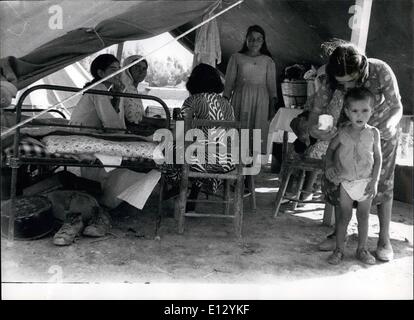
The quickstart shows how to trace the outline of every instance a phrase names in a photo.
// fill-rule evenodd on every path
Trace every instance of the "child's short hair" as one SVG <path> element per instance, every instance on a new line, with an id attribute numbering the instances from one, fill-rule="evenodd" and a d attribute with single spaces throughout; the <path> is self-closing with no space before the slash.
<path id="1" fill-rule="evenodd" d="M 371 91 L 364 87 L 358 87 L 350 89 L 346 92 L 344 99 L 344 104 L 346 108 L 349 108 L 349 102 L 352 101 L 364 100 L 369 99 L 370 101 L 370 106 L 372 109 L 375 99 L 374 95 Z"/>

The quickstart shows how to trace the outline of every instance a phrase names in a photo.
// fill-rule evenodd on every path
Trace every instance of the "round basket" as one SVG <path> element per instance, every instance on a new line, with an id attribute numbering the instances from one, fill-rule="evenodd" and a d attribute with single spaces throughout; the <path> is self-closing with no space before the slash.
<path id="1" fill-rule="evenodd" d="M 15 210 L 14 233 L 14 238 L 17 240 L 31 240 L 40 238 L 50 233 L 54 229 L 55 221 L 52 210 L 52 204 L 46 197 L 38 196 L 30 196 L 25 197 L 19 197 L 15 199 Z M 1 203 L 1 232 L 2 236 L 7 237 L 8 235 L 8 227 L 10 214 L 12 207 L 12 202 L 10 199 Z"/>
<path id="2" fill-rule="evenodd" d="M 281 85 L 283 98 L 285 107 L 290 108 L 293 106 L 300 106 L 304 105 L 307 99 L 307 81 L 303 80 L 294 80 L 292 81 L 284 80 Z"/>

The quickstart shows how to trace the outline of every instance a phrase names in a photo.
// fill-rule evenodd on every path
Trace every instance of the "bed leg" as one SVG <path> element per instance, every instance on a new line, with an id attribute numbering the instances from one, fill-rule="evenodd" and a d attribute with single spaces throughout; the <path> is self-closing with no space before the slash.
<path id="1" fill-rule="evenodd" d="M 160 183 L 159 195 L 158 212 L 158 213 L 156 217 L 155 230 L 155 239 L 158 240 L 159 240 L 159 230 L 161 222 L 162 216 L 162 206 L 164 195 L 164 190 L 165 184 L 164 177 L 161 173 Z"/>
<path id="2" fill-rule="evenodd" d="M 11 202 L 11 209 L 9 214 L 8 233 L 8 246 L 12 246 L 12 244 L 14 240 L 14 226 L 15 220 L 16 206 L 17 180 L 18 168 L 16 167 L 12 167 L 11 184 L 11 190 L 10 194 Z"/>

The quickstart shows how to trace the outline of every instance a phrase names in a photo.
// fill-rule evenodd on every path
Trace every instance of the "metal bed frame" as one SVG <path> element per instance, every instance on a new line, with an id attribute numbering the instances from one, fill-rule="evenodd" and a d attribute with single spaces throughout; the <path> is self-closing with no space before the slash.
<path id="1" fill-rule="evenodd" d="M 123 165 L 103 165 L 95 161 L 94 163 L 82 163 L 76 160 L 60 158 L 53 158 L 47 159 L 34 157 L 30 158 L 20 156 L 19 151 L 19 144 L 21 136 L 19 127 L 15 132 L 13 147 L 13 156 L 7 158 L 5 166 L 11 168 L 11 187 L 10 191 L 11 209 L 8 226 L 8 241 L 14 241 L 14 225 L 16 212 L 16 208 L 17 176 L 19 167 L 26 164 L 37 165 L 50 165 L 84 167 L 105 167 L 126 168 L 141 169 L 152 169 L 146 164 L 140 163 L 135 165 L 127 162 Z M 52 90 L 68 92 L 78 92 L 83 89 L 65 86 L 49 85 L 37 85 L 28 89 L 22 94 L 17 103 L 15 108 L 6 110 L 12 112 L 16 112 L 16 124 L 21 122 L 22 112 L 37 112 L 44 111 L 44 109 L 22 109 L 23 102 L 29 94 L 37 90 Z M 170 128 L 171 114 L 168 107 L 163 100 L 157 97 L 148 95 L 114 92 L 90 89 L 84 92 L 84 94 L 91 94 L 120 97 L 125 97 L 157 101 L 164 109 L 166 116 L 165 128 Z M 63 127 L 97 129 L 101 133 L 109 130 L 128 131 L 116 128 L 100 128 L 84 126 L 80 126 L 57 124 L 53 124 L 54 127 Z M 58 110 L 49 110 L 52 112 L 57 112 L 65 118 L 63 113 Z M 156 221 L 158 227 L 160 221 Z"/>

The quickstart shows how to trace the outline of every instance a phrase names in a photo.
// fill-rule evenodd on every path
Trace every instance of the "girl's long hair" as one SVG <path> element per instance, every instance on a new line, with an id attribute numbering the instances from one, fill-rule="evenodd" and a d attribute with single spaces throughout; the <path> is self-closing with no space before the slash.
<path id="1" fill-rule="evenodd" d="M 251 25 L 247 30 L 247 31 L 244 43 L 242 49 L 238 52 L 241 53 L 245 53 L 248 51 L 247 42 L 247 37 L 253 32 L 257 32 L 261 34 L 263 38 L 263 43 L 260 49 L 260 52 L 261 54 L 269 56 L 271 58 L 273 58 L 270 52 L 267 47 L 265 33 L 264 29 L 258 25 Z"/>

